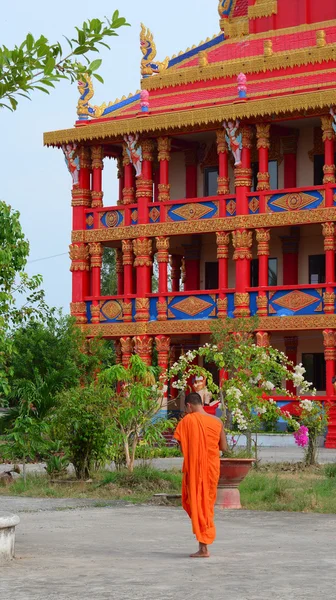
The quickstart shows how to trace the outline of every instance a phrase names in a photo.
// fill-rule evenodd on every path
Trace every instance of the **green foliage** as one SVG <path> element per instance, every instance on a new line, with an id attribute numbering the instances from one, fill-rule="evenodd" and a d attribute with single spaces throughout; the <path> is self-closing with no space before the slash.
<path id="1" fill-rule="evenodd" d="M 109 37 L 117 35 L 116 30 L 123 26 L 128 25 L 123 17 L 119 17 L 119 12 L 115 11 L 110 19 L 106 18 L 102 21 L 96 18 L 84 21 L 81 27 L 76 27 L 76 36 L 70 39 L 66 38 L 66 47 L 59 42 L 51 44 L 43 34 L 36 39 L 30 32 L 20 45 L 10 49 L 3 45 L 0 49 L 0 107 L 4 107 L 14 111 L 17 107 L 19 97 L 24 97 L 30 99 L 31 91 L 38 90 L 48 94 L 62 78 L 74 82 L 84 73 L 89 73 L 102 82 L 101 76 L 96 73 L 102 62 L 99 58 L 90 62 L 88 55 L 92 52 L 98 52 L 100 46 L 109 47 L 106 41 Z M 78 62 L 78 58 L 84 58 L 87 64 L 85 66 Z"/>
<path id="2" fill-rule="evenodd" d="M 94 463 L 99 463 L 107 457 L 107 446 L 109 441 L 112 424 L 111 420 L 110 395 L 107 389 L 92 383 L 86 387 L 80 386 L 61 392 L 58 396 L 58 405 L 52 418 L 57 434 L 56 434 L 74 467 L 77 479 L 84 479 L 90 476 L 90 472 Z"/>
<path id="3" fill-rule="evenodd" d="M 136 452 L 140 440 L 152 445 L 158 445 L 162 442 L 164 432 L 174 427 L 174 421 L 159 417 L 159 413 L 163 405 L 163 383 L 156 383 L 155 378 L 158 374 L 158 370 L 145 364 L 138 355 L 133 355 L 130 360 L 129 368 L 125 368 L 121 365 L 116 365 L 102 372 L 99 377 L 100 384 L 109 391 L 111 399 L 111 415 L 112 419 L 111 432 L 111 457 L 120 455 L 123 449 L 127 469 L 133 472 Z"/>
<path id="4" fill-rule="evenodd" d="M 328 408 L 321 403 L 316 401 L 302 400 L 299 405 L 300 409 L 300 413 L 298 419 L 301 425 L 303 425 L 308 428 L 309 441 L 305 451 L 305 461 L 307 465 L 315 465 L 317 461 L 317 447 L 318 437 L 324 433 L 328 424 Z"/>
<path id="5" fill-rule="evenodd" d="M 101 281 L 101 291 L 103 296 L 116 295 L 117 293 L 117 285 L 116 262 L 116 252 L 114 248 L 105 247 L 104 250 L 102 262 Z"/>
<path id="6" fill-rule="evenodd" d="M 46 461 L 46 471 L 49 477 L 53 478 L 64 476 L 67 474 L 67 468 L 69 465 L 69 461 L 66 456 L 62 456 L 51 454 Z"/>
<path id="7" fill-rule="evenodd" d="M 6 405 L 5 398 L 10 389 L 9 379 L 14 374 L 10 362 L 13 355 L 13 345 L 9 333 L 12 328 L 35 319 L 37 317 L 46 314 L 47 310 L 44 300 L 44 293 L 39 288 L 41 281 L 41 276 L 28 277 L 24 270 L 29 252 L 29 245 L 23 234 L 19 219 L 19 213 L 3 202 L 0 202 L 0 262 L 1 266 L 0 273 L 0 405 Z M 20 297 L 19 307 L 17 301 Z"/>
<path id="8" fill-rule="evenodd" d="M 336 464 L 334 463 L 330 464 L 325 465 L 325 475 L 330 478 L 336 478 Z"/>

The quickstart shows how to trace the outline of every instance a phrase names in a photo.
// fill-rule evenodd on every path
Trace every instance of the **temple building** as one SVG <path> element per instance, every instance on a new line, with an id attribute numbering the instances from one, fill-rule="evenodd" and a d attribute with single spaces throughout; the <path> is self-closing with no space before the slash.
<path id="1" fill-rule="evenodd" d="M 140 37 L 141 91 L 113 103 L 96 106 L 91 103 L 94 92 L 91 78 L 86 75 L 80 83 L 75 128 L 45 133 L 44 144 L 63 149 L 73 183 L 72 194 L 73 219 L 70 252 L 72 279 L 71 313 L 89 336 L 100 335 L 115 340 L 118 360 L 127 365 L 133 351 L 150 363 L 154 344 L 160 365 L 165 368 L 183 351 L 209 341 L 212 323 L 214 319 L 258 316 L 257 343 L 281 348 L 294 363 L 302 362 L 317 391 L 317 399 L 336 401 L 333 379 L 336 373 L 335 254 L 336 189 L 335 178 L 336 87 L 336 2 L 328 0 L 208 0 L 219 13 L 219 34 L 177 55 L 158 62 L 153 34 L 142 24 Z M 101 270 L 104 248 L 116 249 L 117 292 L 114 297 L 101 295 Z M 109 206 L 104 200 L 104 169 L 112 157 L 118 163 L 119 195 Z M 326 446 L 336 448 L 336 408 L 331 409 Z M 157 291 L 151 284 L 157 279 Z"/>

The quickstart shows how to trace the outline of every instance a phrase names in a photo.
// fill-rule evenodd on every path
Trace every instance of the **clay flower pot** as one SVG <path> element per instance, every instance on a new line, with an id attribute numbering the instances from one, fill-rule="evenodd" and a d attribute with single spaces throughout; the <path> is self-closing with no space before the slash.
<path id="1" fill-rule="evenodd" d="M 248 473 L 255 459 L 245 458 L 220 458 L 220 477 L 217 492 L 217 496 L 216 505 L 224 509 L 241 509 L 240 494 L 238 487 Z"/>

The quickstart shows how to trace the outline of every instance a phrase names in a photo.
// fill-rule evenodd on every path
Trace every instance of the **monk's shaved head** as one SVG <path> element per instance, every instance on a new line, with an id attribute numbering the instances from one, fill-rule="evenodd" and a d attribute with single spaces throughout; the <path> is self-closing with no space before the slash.
<path id="1" fill-rule="evenodd" d="M 195 406 L 200 405 L 202 405 L 202 399 L 200 395 L 198 393 L 194 392 L 189 394 L 188 394 L 185 399 L 185 403 L 186 405 L 190 404 Z"/>

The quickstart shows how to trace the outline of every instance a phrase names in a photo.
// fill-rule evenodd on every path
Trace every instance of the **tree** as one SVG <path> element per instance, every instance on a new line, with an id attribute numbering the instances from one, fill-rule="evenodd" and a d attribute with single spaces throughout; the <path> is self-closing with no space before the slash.
<path id="1" fill-rule="evenodd" d="M 103 256 L 101 278 L 101 287 L 102 295 L 108 296 L 117 294 L 117 285 L 116 262 L 116 253 L 115 248 L 105 247 Z"/>
<path id="2" fill-rule="evenodd" d="M 160 418 L 159 414 L 163 406 L 163 384 L 155 382 L 158 375 L 158 369 L 147 366 L 137 355 L 133 355 L 130 360 L 129 368 L 125 368 L 121 365 L 115 365 L 104 371 L 99 375 L 99 382 L 109 393 L 111 400 L 111 442 L 112 450 L 117 449 L 116 455 L 120 455 L 120 449 L 123 448 L 124 459 L 128 470 L 133 472 L 137 446 L 141 439 L 148 441 L 153 445 L 161 441 L 164 432 L 173 427 L 173 421 L 165 418 Z"/>
<path id="3" fill-rule="evenodd" d="M 48 94 L 62 78 L 73 82 L 85 73 L 92 75 L 99 81 L 103 82 L 102 77 L 96 73 L 102 62 L 99 58 L 90 62 L 88 56 L 91 52 L 98 52 L 100 46 L 109 47 L 105 39 L 117 35 L 116 30 L 128 24 L 124 18 L 119 16 L 119 12 L 115 11 L 110 19 L 106 18 L 102 21 L 96 18 L 84 21 L 81 27 L 76 27 L 76 37 L 70 39 L 65 37 L 66 47 L 59 42 L 51 44 L 45 36 L 41 35 L 36 40 L 30 32 L 20 45 L 15 46 L 12 50 L 4 46 L 0 46 L 0 107 L 4 107 L 13 111 L 17 108 L 19 96 L 30 99 L 31 91 L 38 90 Z M 87 64 L 83 65 L 77 60 L 83 58 Z"/>

